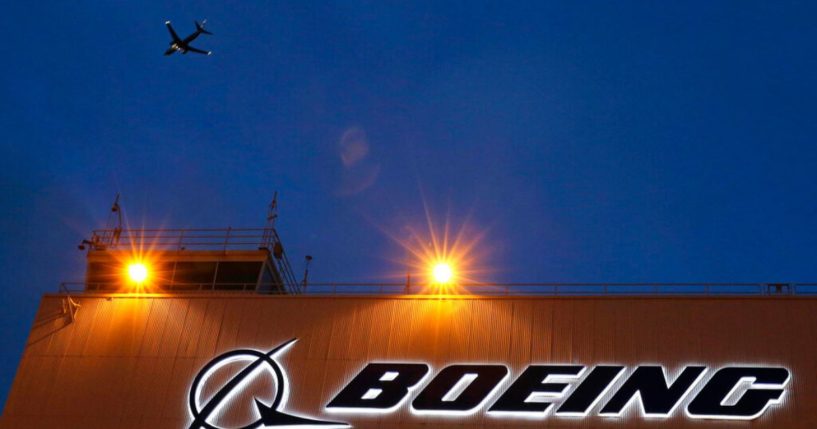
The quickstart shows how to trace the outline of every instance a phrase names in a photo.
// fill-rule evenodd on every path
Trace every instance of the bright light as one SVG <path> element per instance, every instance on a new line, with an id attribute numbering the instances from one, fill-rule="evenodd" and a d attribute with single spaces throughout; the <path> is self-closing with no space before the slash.
<path id="1" fill-rule="evenodd" d="M 394 256 L 393 261 L 405 267 L 389 275 L 406 283 L 406 293 L 424 293 L 438 295 L 454 295 L 469 294 L 472 289 L 480 287 L 485 275 L 492 271 L 485 265 L 489 258 L 490 249 L 485 242 L 486 231 L 475 228 L 467 219 L 455 227 L 447 216 L 439 227 L 435 225 L 431 212 L 424 203 L 426 213 L 427 229 L 410 225 L 403 225 L 401 234 L 386 233 L 403 248 L 402 254 Z"/>
<path id="2" fill-rule="evenodd" d="M 135 262 L 128 265 L 127 270 L 130 280 L 136 283 L 143 283 L 147 279 L 148 275 L 148 270 L 145 264 L 139 262 Z"/>
<path id="3" fill-rule="evenodd" d="M 448 283 L 452 280 L 453 276 L 453 271 L 451 267 L 448 263 L 440 262 L 435 264 L 432 270 L 432 276 L 435 282 L 443 284 Z"/>

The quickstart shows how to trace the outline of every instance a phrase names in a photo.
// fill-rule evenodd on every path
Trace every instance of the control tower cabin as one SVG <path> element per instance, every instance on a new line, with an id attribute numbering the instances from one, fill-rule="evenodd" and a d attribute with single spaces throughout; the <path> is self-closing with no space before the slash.
<path id="1" fill-rule="evenodd" d="M 84 240 L 79 249 L 87 250 L 87 265 L 84 283 L 64 283 L 65 290 L 106 293 L 131 293 L 135 291 L 151 293 L 220 292 L 250 292 L 260 294 L 292 294 L 300 292 L 301 286 L 294 276 L 279 236 L 273 226 L 263 228 L 225 229 L 125 229 L 119 228 L 95 230 L 89 240 Z"/>

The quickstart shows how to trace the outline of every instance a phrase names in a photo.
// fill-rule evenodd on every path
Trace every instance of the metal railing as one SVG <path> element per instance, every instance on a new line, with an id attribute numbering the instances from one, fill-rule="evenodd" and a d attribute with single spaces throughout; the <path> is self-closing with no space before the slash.
<path id="1" fill-rule="evenodd" d="M 130 249 L 149 248 L 153 250 L 168 250 L 177 251 L 189 249 L 194 250 L 233 250 L 267 248 L 271 249 L 278 240 L 277 234 L 273 227 L 259 228 L 229 228 L 193 229 L 106 229 L 94 230 L 88 243 L 98 250 L 111 249 Z"/>
<path id="2" fill-rule="evenodd" d="M 258 284 L 254 282 L 240 283 L 215 283 L 211 282 L 201 283 L 176 283 L 164 285 L 149 285 L 137 286 L 120 282 L 62 282 L 59 288 L 60 293 L 67 294 L 98 293 L 131 293 L 135 292 L 154 293 L 175 293 L 198 292 L 230 292 L 267 293 L 258 288 Z M 288 290 L 281 284 L 266 284 L 274 294 L 298 294 Z"/>
<path id="3" fill-rule="evenodd" d="M 165 286 L 149 286 L 139 291 L 176 294 L 202 292 L 272 294 L 357 295 L 402 295 L 406 294 L 431 295 L 524 296 L 726 296 L 779 296 L 784 295 L 817 296 L 817 283 L 475 283 L 451 285 L 443 287 L 432 285 L 397 283 L 311 283 L 295 291 L 282 288 L 280 284 L 234 283 L 178 283 Z M 133 291 L 126 286 L 116 283 L 102 283 L 66 282 L 60 285 L 60 293 L 125 293 Z"/>
<path id="4" fill-rule="evenodd" d="M 265 228 L 265 242 L 270 243 L 273 256 L 273 260 L 277 267 L 278 271 L 287 287 L 292 293 L 300 293 L 302 285 L 296 278 L 289 261 L 277 231 L 273 228 Z M 280 255 L 276 254 L 275 246 L 280 246 Z"/>

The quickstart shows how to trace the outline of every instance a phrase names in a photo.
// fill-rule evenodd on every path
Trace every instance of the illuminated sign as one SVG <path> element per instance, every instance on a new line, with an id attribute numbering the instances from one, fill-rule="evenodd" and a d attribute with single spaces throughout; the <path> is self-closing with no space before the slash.
<path id="1" fill-rule="evenodd" d="M 616 419 L 622 417 L 628 409 L 637 405 L 643 418 L 667 418 L 677 413 L 682 403 L 687 403 L 683 411 L 689 419 L 750 420 L 761 416 L 770 406 L 782 403 L 791 375 L 787 368 L 755 365 L 709 367 L 701 365 L 686 365 L 670 377 L 663 365 L 641 365 L 629 368 L 621 365 L 529 365 L 515 377 L 505 389 L 500 389 L 512 375 L 508 367 L 501 364 L 457 364 L 446 366 L 435 373 L 427 363 L 376 362 L 368 364 L 328 402 L 325 408 L 328 413 L 359 414 L 389 414 L 409 402 L 409 411 L 416 415 L 457 417 L 482 412 L 491 417 L 501 419 L 579 418 L 594 415 Z M 189 402 L 193 422 L 188 429 L 228 429 L 213 425 L 210 420 L 232 396 L 265 370 L 275 378 L 277 389 L 274 402 L 269 407 L 256 399 L 257 415 L 252 423 L 241 429 L 283 426 L 316 427 L 351 427 L 346 423 L 320 420 L 283 413 L 289 387 L 287 377 L 274 358 L 294 343 L 293 339 L 267 352 L 245 349 L 225 353 L 207 364 L 198 374 L 191 387 Z M 247 362 L 244 367 L 206 401 L 202 401 L 201 387 L 219 367 L 237 361 Z"/>
<path id="2" fill-rule="evenodd" d="M 289 383 L 285 373 L 274 358 L 287 350 L 297 339 L 292 339 L 266 352 L 249 349 L 234 350 L 216 357 L 202 368 L 192 383 L 189 396 L 189 407 L 193 420 L 188 429 L 227 429 L 213 423 L 213 418 L 218 416 L 225 404 L 231 403 L 231 398 L 241 392 L 248 384 L 265 371 L 274 379 L 276 387 L 275 396 L 272 404 L 266 405 L 256 398 L 255 403 L 258 414 L 254 420 L 240 427 L 244 429 L 251 429 L 265 427 L 334 428 L 345 428 L 350 426 L 345 423 L 319 420 L 283 412 L 289 393 Z M 202 390 L 213 375 L 222 367 L 235 362 L 246 362 L 246 366 L 233 376 L 206 401 L 202 401 Z"/>
<path id="3" fill-rule="evenodd" d="M 643 417 L 669 417 L 702 380 L 708 368 L 704 366 L 686 366 L 669 382 L 665 369 L 660 366 L 636 366 L 621 384 L 616 382 L 626 373 L 624 366 L 606 365 L 589 368 L 582 365 L 530 365 L 498 396 L 497 391 L 510 371 L 503 365 L 472 365 L 445 366 L 416 396 L 409 406 L 413 414 L 466 415 L 480 411 L 488 401 L 497 396 L 485 411 L 491 416 L 506 417 L 542 418 L 549 414 L 564 417 L 583 417 L 588 415 L 604 397 L 608 398 L 598 412 L 599 416 L 620 417 L 629 406 L 638 401 Z M 789 370 L 779 367 L 730 366 L 717 369 L 686 407 L 686 415 L 691 418 L 712 419 L 754 419 L 763 414 L 768 407 L 781 402 L 790 378 Z M 328 411 L 351 413 L 387 413 L 399 407 L 430 371 L 430 366 L 420 363 L 370 363 L 326 405 Z"/>

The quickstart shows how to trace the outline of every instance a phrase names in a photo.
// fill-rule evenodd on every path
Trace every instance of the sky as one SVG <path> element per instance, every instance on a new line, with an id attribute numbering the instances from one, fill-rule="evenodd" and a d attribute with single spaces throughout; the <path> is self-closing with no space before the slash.
<path id="1" fill-rule="evenodd" d="M 0 149 L 0 266 L 3 310 L 0 314 L 0 403 L 4 403 L 42 294 L 56 291 L 60 282 L 84 278 L 84 254 L 75 247 L 92 229 L 104 227 L 115 194 L 119 193 L 130 227 L 262 227 L 271 195 L 278 191 L 280 215 L 277 226 L 297 273 L 305 255 L 313 255 L 312 281 L 388 281 L 400 270 L 406 251 L 398 243 L 413 231 L 429 231 L 428 217 L 437 230 L 446 222 L 476 244 L 481 282 L 817 282 L 817 25 L 817 3 L 732 1 L 626 2 L 361 2 L 341 2 L 273 1 L 12 2 L 0 13 Z M 170 19 L 182 38 L 204 17 L 214 36 L 201 36 L 193 46 L 214 51 L 213 56 L 162 55 L 170 40 L 163 21 Z"/>

